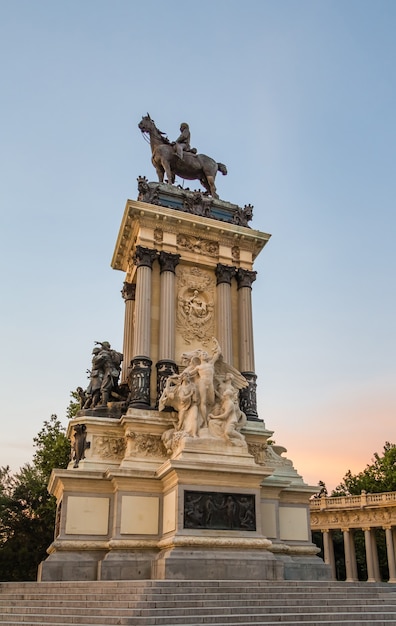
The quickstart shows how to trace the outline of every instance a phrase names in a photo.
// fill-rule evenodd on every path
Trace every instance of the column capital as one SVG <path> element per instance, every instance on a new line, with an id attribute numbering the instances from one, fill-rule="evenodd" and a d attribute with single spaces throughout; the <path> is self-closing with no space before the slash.
<path id="1" fill-rule="evenodd" d="M 246 287 L 251 288 L 253 283 L 256 279 L 257 272 L 252 270 L 248 270 L 241 268 L 239 268 L 236 273 L 236 277 L 238 285 L 238 289 Z"/>
<path id="2" fill-rule="evenodd" d="M 122 287 L 121 294 L 122 296 L 125 301 L 131 300 L 135 300 L 136 287 L 136 283 L 132 283 L 124 282 L 123 285 L 123 289 Z"/>
<path id="3" fill-rule="evenodd" d="M 153 249 L 146 248 L 142 246 L 138 245 L 136 248 L 133 260 L 137 267 L 147 266 L 152 270 L 152 265 L 154 261 L 157 257 L 157 250 Z"/>
<path id="4" fill-rule="evenodd" d="M 175 269 L 178 264 L 180 260 L 181 255 L 169 252 L 161 251 L 158 258 L 160 266 L 160 273 L 165 271 L 169 271 L 175 274 Z"/>
<path id="5" fill-rule="evenodd" d="M 217 285 L 222 283 L 231 284 L 231 279 L 235 276 L 236 272 L 236 267 L 222 264 L 218 263 L 215 269 L 215 272 L 217 280 Z"/>

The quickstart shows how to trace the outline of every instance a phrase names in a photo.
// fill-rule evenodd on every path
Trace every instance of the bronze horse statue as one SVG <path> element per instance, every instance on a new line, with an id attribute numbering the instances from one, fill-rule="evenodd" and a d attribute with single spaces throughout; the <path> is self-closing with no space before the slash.
<path id="1" fill-rule="evenodd" d="M 156 126 L 148 113 L 142 119 L 138 126 L 142 133 L 147 133 L 150 138 L 150 143 L 152 154 L 152 162 L 157 172 L 159 182 L 163 182 L 165 173 L 169 184 L 174 184 L 176 175 L 184 179 L 193 180 L 199 180 L 202 185 L 209 194 L 214 198 L 220 197 L 216 194 L 215 178 L 219 170 L 223 175 L 227 175 L 227 169 L 225 165 L 217 162 L 211 158 L 203 154 L 195 154 L 185 151 L 183 154 L 183 160 L 179 158 L 176 152 L 175 147 L 164 134 Z"/>

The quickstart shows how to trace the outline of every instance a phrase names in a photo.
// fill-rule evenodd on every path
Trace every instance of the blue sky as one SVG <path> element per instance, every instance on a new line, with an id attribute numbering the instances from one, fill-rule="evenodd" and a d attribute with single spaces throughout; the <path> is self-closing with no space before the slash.
<path id="1" fill-rule="evenodd" d="M 204 0 L 199 3 L 119 0 L 48 1 L 0 1 L 1 96 L 0 199 L 2 244 L 1 251 L 2 419 L 0 463 L 16 469 L 33 456 L 32 439 L 52 412 L 64 421 L 70 390 L 85 384 L 94 340 L 108 340 L 118 349 L 122 348 L 124 306 L 120 293 L 124 276 L 109 267 L 126 199 L 136 199 L 138 174 L 156 180 L 148 149 L 136 125 L 148 110 L 161 129 L 174 139 L 183 120 L 190 123 L 193 146 L 228 165 L 228 176 L 217 178 L 221 199 L 255 206 L 252 226 L 273 236 L 257 261 L 258 278 L 253 288 L 258 402 L 261 417 L 307 481 L 314 484 L 320 479 L 335 487 L 347 470 L 360 471 L 387 439 L 395 443 L 396 376 L 395 299 L 395 215 L 396 5 L 393 1 Z"/>

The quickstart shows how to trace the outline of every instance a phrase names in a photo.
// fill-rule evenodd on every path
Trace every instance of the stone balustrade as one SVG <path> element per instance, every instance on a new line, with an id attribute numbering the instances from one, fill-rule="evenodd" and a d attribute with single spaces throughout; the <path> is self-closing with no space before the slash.
<path id="1" fill-rule="evenodd" d="M 323 532 L 323 546 L 325 563 L 330 564 L 334 579 L 336 578 L 336 574 L 333 539 L 332 535 L 333 531 L 342 531 L 344 542 L 346 581 L 352 582 L 357 580 L 356 554 L 354 540 L 354 532 L 361 529 L 364 533 L 368 582 L 376 582 L 380 580 L 375 529 L 381 529 L 385 531 L 386 547 L 389 575 L 389 582 L 396 582 L 396 557 L 395 553 L 396 537 L 396 492 L 368 493 L 362 491 L 361 495 L 332 497 L 323 496 L 311 500 L 310 506 L 311 522 L 311 530 Z"/>

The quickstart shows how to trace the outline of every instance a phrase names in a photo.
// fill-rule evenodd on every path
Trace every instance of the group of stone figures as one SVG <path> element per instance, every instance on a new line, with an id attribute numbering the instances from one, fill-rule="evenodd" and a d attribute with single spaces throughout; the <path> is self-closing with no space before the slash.
<path id="1" fill-rule="evenodd" d="M 113 400 L 118 401 L 124 399 L 118 385 L 123 355 L 112 348 L 109 342 L 95 342 L 96 346 L 92 352 L 92 363 L 91 370 L 87 370 L 90 380 L 88 387 L 85 391 L 80 387 L 76 388 L 80 398 L 81 408 L 85 409 L 99 407 L 107 407 L 108 401 Z"/>
<path id="2" fill-rule="evenodd" d="M 173 427 L 164 432 L 162 440 L 169 454 L 177 447 L 181 439 L 188 437 L 198 437 L 204 435 L 222 439 L 236 446 L 245 446 L 245 439 L 239 430 L 246 424 L 246 415 L 239 407 L 239 390 L 248 387 L 248 382 L 238 370 L 224 362 L 218 341 L 213 337 L 214 346 L 212 355 L 200 348 L 182 355 L 183 372 L 168 376 L 159 401 L 159 411 L 164 411 L 167 407 L 178 413 Z M 89 371 L 90 381 L 87 389 L 78 388 L 82 409 L 107 408 L 109 401 L 118 402 L 127 400 L 124 390 L 119 387 L 118 383 L 123 355 L 112 348 L 108 342 L 96 342 L 97 346 L 93 350 L 92 367 Z"/>
<path id="3" fill-rule="evenodd" d="M 248 382 L 236 369 L 224 362 L 218 342 L 213 337 L 214 349 L 211 357 L 205 350 L 197 349 L 182 355 L 182 363 L 185 367 L 181 373 L 172 375 L 168 378 L 159 402 L 159 410 L 163 411 L 167 407 L 171 407 L 178 412 L 178 418 L 173 428 L 164 432 L 162 440 L 169 453 L 177 446 L 180 440 L 185 437 L 197 437 L 202 435 L 205 428 L 207 435 L 220 438 L 234 445 L 240 446 L 245 445 L 245 439 L 239 431 L 246 424 L 246 416 L 241 410 L 239 404 L 239 390 L 248 386 Z"/>

